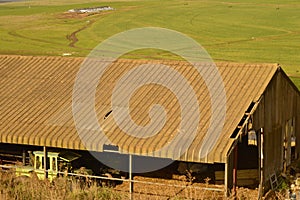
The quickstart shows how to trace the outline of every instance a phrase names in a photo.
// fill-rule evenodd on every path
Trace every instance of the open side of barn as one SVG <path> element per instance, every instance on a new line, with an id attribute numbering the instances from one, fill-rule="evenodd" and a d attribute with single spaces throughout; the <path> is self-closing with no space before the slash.
<path id="1" fill-rule="evenodd" d="M 281 172 L 286 172 L 288 166 L 294 161 L 299 158 L 299 147 L 298 143 L 300 135 L 300 94 L 297 88 L 279 67 L 258 101 L 253 103 L 252 108 L 245 112 L 244 125 L 236 128 L 240 129 L 240 133 L 236 135 L 236 140 L 228 154 L 228 159 L 226 164 L 227 176 L 227 186 L 230 191 L 239 181 L 237 175 L 236 170 L 241 170 L 247 168 L 258 169 L 253 175 L 259 181 L 261 194 L 276 186 L 276 182 L 272 184 L 275 176 L 279 176 Z M 250 137 L 254 133 L 256 137 Z"/>

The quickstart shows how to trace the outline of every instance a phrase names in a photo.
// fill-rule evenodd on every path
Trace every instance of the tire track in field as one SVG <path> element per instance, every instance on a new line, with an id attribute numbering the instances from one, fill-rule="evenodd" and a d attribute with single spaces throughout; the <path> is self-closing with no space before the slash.
<path id="1" fill-rule="evenodd" d="M 207 46 L 213 46 L 228 45 L 236 43 L 240 43 L 252 41 L 260 41 L 275 40 L 275 39 L 287 36 L 295 35 L 299 35 L 300 33 L 300 32 L 290 32 L 288 33 L 281 34 L 275 35 L 264 36 L 258 37 L 249 38 L 247 39 L 235 40 L 224 42 L 212 44 L 206 45 Z"/>
<path id="2" fill-rule="evenodd" d="M 35 38 L 29 37 L 21 34 L 14 30 L 13 31 L 9 31 L 8 34 L 14 37 L 16 37 L 32 41 L 45 43 L 49 44 L 62 45 L 61 43 L 54 42 L 51 40 L 47 40 Z M 72 47 L 76 47 L 77 48 L 75 45 L 75 43 L 79 41 L 77 37 L 76 38 L 76 34 L 83 30 L 84 30 L 92 25 L 95 21 L 90 21 L 88 24 L 81 28 L 73 32 L 69 35 L 66 36 L 67 39 L 71 41 L 71 42 L 68 46 Z M 89 49 L 84 49 L 87 50 L 91 50 Z M 82 49 L 84 48 L 79 48 Z"/>
<path id="3" fill-rule="evenodd" d="M 62 45 L 59 43 L 53 42 L 49 40 L 45 40 L 36 38 L 33 38 L 26 36 L 20 34 L 15 31 L 9 31 L 8 34 L 14 37 L 22 38 L 23 39 L 30 40 L 32 41 L 45 43 L 49 44 Z"/>
<path id="4" fill-rule="evenodd" d="M 236 43 L 242 43 L 252 41 L 263 41 L 272 40 L 283 37 L 288 36 L 299 35 L 300 33 L 299 31 L 294 31 L 283 29 L 272 27 L 265 26 L 249 25 L 244 25 L 242 26 L 253 28 L 258 28 L 272 30 L 280 31 L 285 33 L 278 34 L 274 35 L 270 35 L 255 37 L 229 41 L 216 43 L 205 45 L 206 46 L 213 46 L 228 45 Z M 194 21 L 200 16 L 203 14 L 196 14 L 192 16 L 189 23 L 193 26 L 194 25 Z"/>

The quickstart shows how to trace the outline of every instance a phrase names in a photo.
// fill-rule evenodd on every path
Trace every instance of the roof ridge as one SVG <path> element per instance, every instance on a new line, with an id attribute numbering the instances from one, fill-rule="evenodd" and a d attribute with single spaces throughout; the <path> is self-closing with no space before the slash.
<path id="1" fill-rule="evenodd" d="M 53 59 L 70 60 L 81 60 L 83 61 L 89 57 L 74 57 L 70 56 L 66 57 L 62 56 L 53 56 L 33 55 L 0 55 L 0 59 L 3 58 L 25 58 L 38 59 L 49 60 Z M 225 67 L 229 66 L 233 67 L 256 66 L 258 67 L 263 66 L 267 66 L 279 68 L 281 66 L 277 63 L 266 63 L 248 62 L 250 63 L 242 62 L 235 62 L 229 61 L 231 62 L 223 61 L 216 61 L 218 62 L 213 62 L 219 67 Z M 159 64 L 179 64 L 186 63 L 189 61 L 181 60 L 173 60 L 163 59 L 165 60 L 160 59 L 156 60 L 140 59 L 133 59 L 122 58 L 115 60 L 118 62 L 127 62 L 140 63 L 144 63 L 149 62 L 154 64 L 158 63 Z M 209 62 L 203 62 L 204 63 L 211 63 Z M 198 62 L 198 63 L 202 63 L 202 62 Z"/>

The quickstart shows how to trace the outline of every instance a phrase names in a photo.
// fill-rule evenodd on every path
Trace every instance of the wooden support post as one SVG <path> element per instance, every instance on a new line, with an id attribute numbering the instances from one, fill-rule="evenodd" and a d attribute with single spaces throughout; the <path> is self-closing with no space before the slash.
<path id="1" fill-rule="evenodd" d="M 234 149 L 234 160 L 233 175 L 233 187 L 234 197 L 236 197 L 236 193 L 237 181 L 237 171 L 238 155 L 238 146 L 237 143 Z"/>
<path id="2" fill-rule="evenodd" d="M 264 165 L 264 160 L 263 156 L 264 152 L 263 147 L 264 143 L 264 139 L 263 128 L 261 128 L 259 132 L 259 138 L 258 136 L 259 140 L 259 168 L 260 174 L 259 178 L 260 180 L 259 187 L 258 198 L 259 200 L 262 199 L 263 195 L 263 178 L 264 180 L 263 173 L 264 167 L 263 163 Z"/>
<path id="3" fill-rule="evenodd" d="M 227 157 L 225 165 L 224 181 L 225 187 L 225 192 L 224 196 L 226 199 L 229 195 L 230 191 L 228 191 L 229 187 L 228 178 L 228 166 L 229 168 L 228 163 L 228 159 L 229 161 L 228 157 Z"/>
<path id="4" fill-rule="evenodd" d="M 133 155 L 129 154 L 129 188 L 130 200 L 134 199 L 133 198 L 133 194 L 131 193 L 133 193 L 133 189 L 132 174 L 132 156 Z"/>
<path id="5" fill-rule="evenodd" d="M 22 162 L 25 167 L 26 164 L 26 152 L 27 151 L 23 150 L 22 155 Z"/>
<path id="6" fill-rule="evenodd" d="M 44 167 L 43 165 L 44 169 L 44 178 L 47 179 L 48 178 L 47 167 L 47 163 L 48 165 L 47 160 L 47 150 L 46 146 L 43 147 L 44 153 Z"/>
<path id="7" fill-rule="evenodd" d="M 234 154 L 235 148 L 237 144 L 237 139 L 233 144 L 228 153 L 227 152 L 225 167 L 225 175 L 224 179 L 225 183 L 225 192 L 226 198 L 230 196 L 233 188 L 233 178 L 234 158 Z"/>

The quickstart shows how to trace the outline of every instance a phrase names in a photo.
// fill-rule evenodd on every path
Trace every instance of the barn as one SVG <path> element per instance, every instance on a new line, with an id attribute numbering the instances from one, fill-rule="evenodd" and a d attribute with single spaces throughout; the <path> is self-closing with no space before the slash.
<path id="1" fill-rule="evenodd" d="M 295 160 L 299 157 L 300 147 L 298 143 L 300 136 L 300 92 L 278 64 L 216 63 L 225 90 L 217 90 L 211 91 L 207 81 L 188 63 L 181 61 L 118 60 L 112 63 L 110 67 L 98 81 L 93 105 L 98 121 L 106 137 L 97 136 L 98 126 L 86 119 L 90 114 L 88 108 L 78 110 L 74 109 L 74 88 L 76 77 L 84 59 L 79 58 L 25 56 L 12 56 L 0 55 L 0 150 L 5 152 L 6 144 L 37 147 L 58 148 L 77 150 L 88 150 L 92 152 L 104 152 L 108 146 L 112 150 L 116 150 L 120 154 L 181 161 L 187 163 L 220 164 L 224 165 L 224 170 L 218 174 L 224 182 L 229 191 L 239 184 L 239 171 L 252 169 L 256 169 L 259 184 L 262 191 L 272 187 L 270 183 L 270 177 L 283 171 Z M 181 144 L 193 137 L 188 146 L 184 150 L 175 145 L 172 149 L 165 150 L 164 145 L 172 142 L 181 126 L 182 110 L 177 100 L 186 96 L 175 96 L 169 89 L 149 83 L 138 88 L 130 99 L 129 104 L 131 119 L 141 126 L 147 126 L 151 121 L 149 114 L 153 105 L 158 104 L 163 105 L 166 115 L 166 122 L 158 131 L 154 128 L 147 129 L 152 137 L 138 137 L 126 133 L 114 119 L 116 107 L 112 107 L 111 98 L 115 95 L 120 99 L 126 96 L 126 90 L 119 90 L 118 95 L 113 94 L 114 88 L 123 75 L 140 65 L 146 63 L 150 66 L 152 76 L 160 76 L 162 73 L 155 73 L 156 66 L 163 64 L 169 66 L 184 76 L 195 92 L 200 114 L 199 120 L 193 118 L 193 114 L 188 115 L 188 126 L 192 126 L 196 120 L 196 131 L 194 135 L 187 132 L 182 133 Z M 216 77 L 209 72 L 210 66 L 204 64 L 209 81 Z M 227 99 L 220 101 L 214 100 L 211 96 L 222 97 L 222 91 Z M 221 127 L 215 124 L 214 119 L 224 119 L 224 122 L 220 121 Z M 132 88 L 137 84 L 133 81 L 127 84 Z M 191 107 L 189 113 L 195 113 L 195 108 Z M 210 147 L 203 148 L 209 140 Z M 156 132 L 155 138 L 151 135 L 151 131 Z M 75 115 L 82 116 L 74 120 Z M 174 81 L 171 76 L 167 81 Z M 84 137 L 77 132 L 84 132 Z M 206 133 L 214 134 L 213 138 Z M 80 123 L 85 124 L 78 129 Z M 94 80 L 83 80 L 87 82 Z"/>

